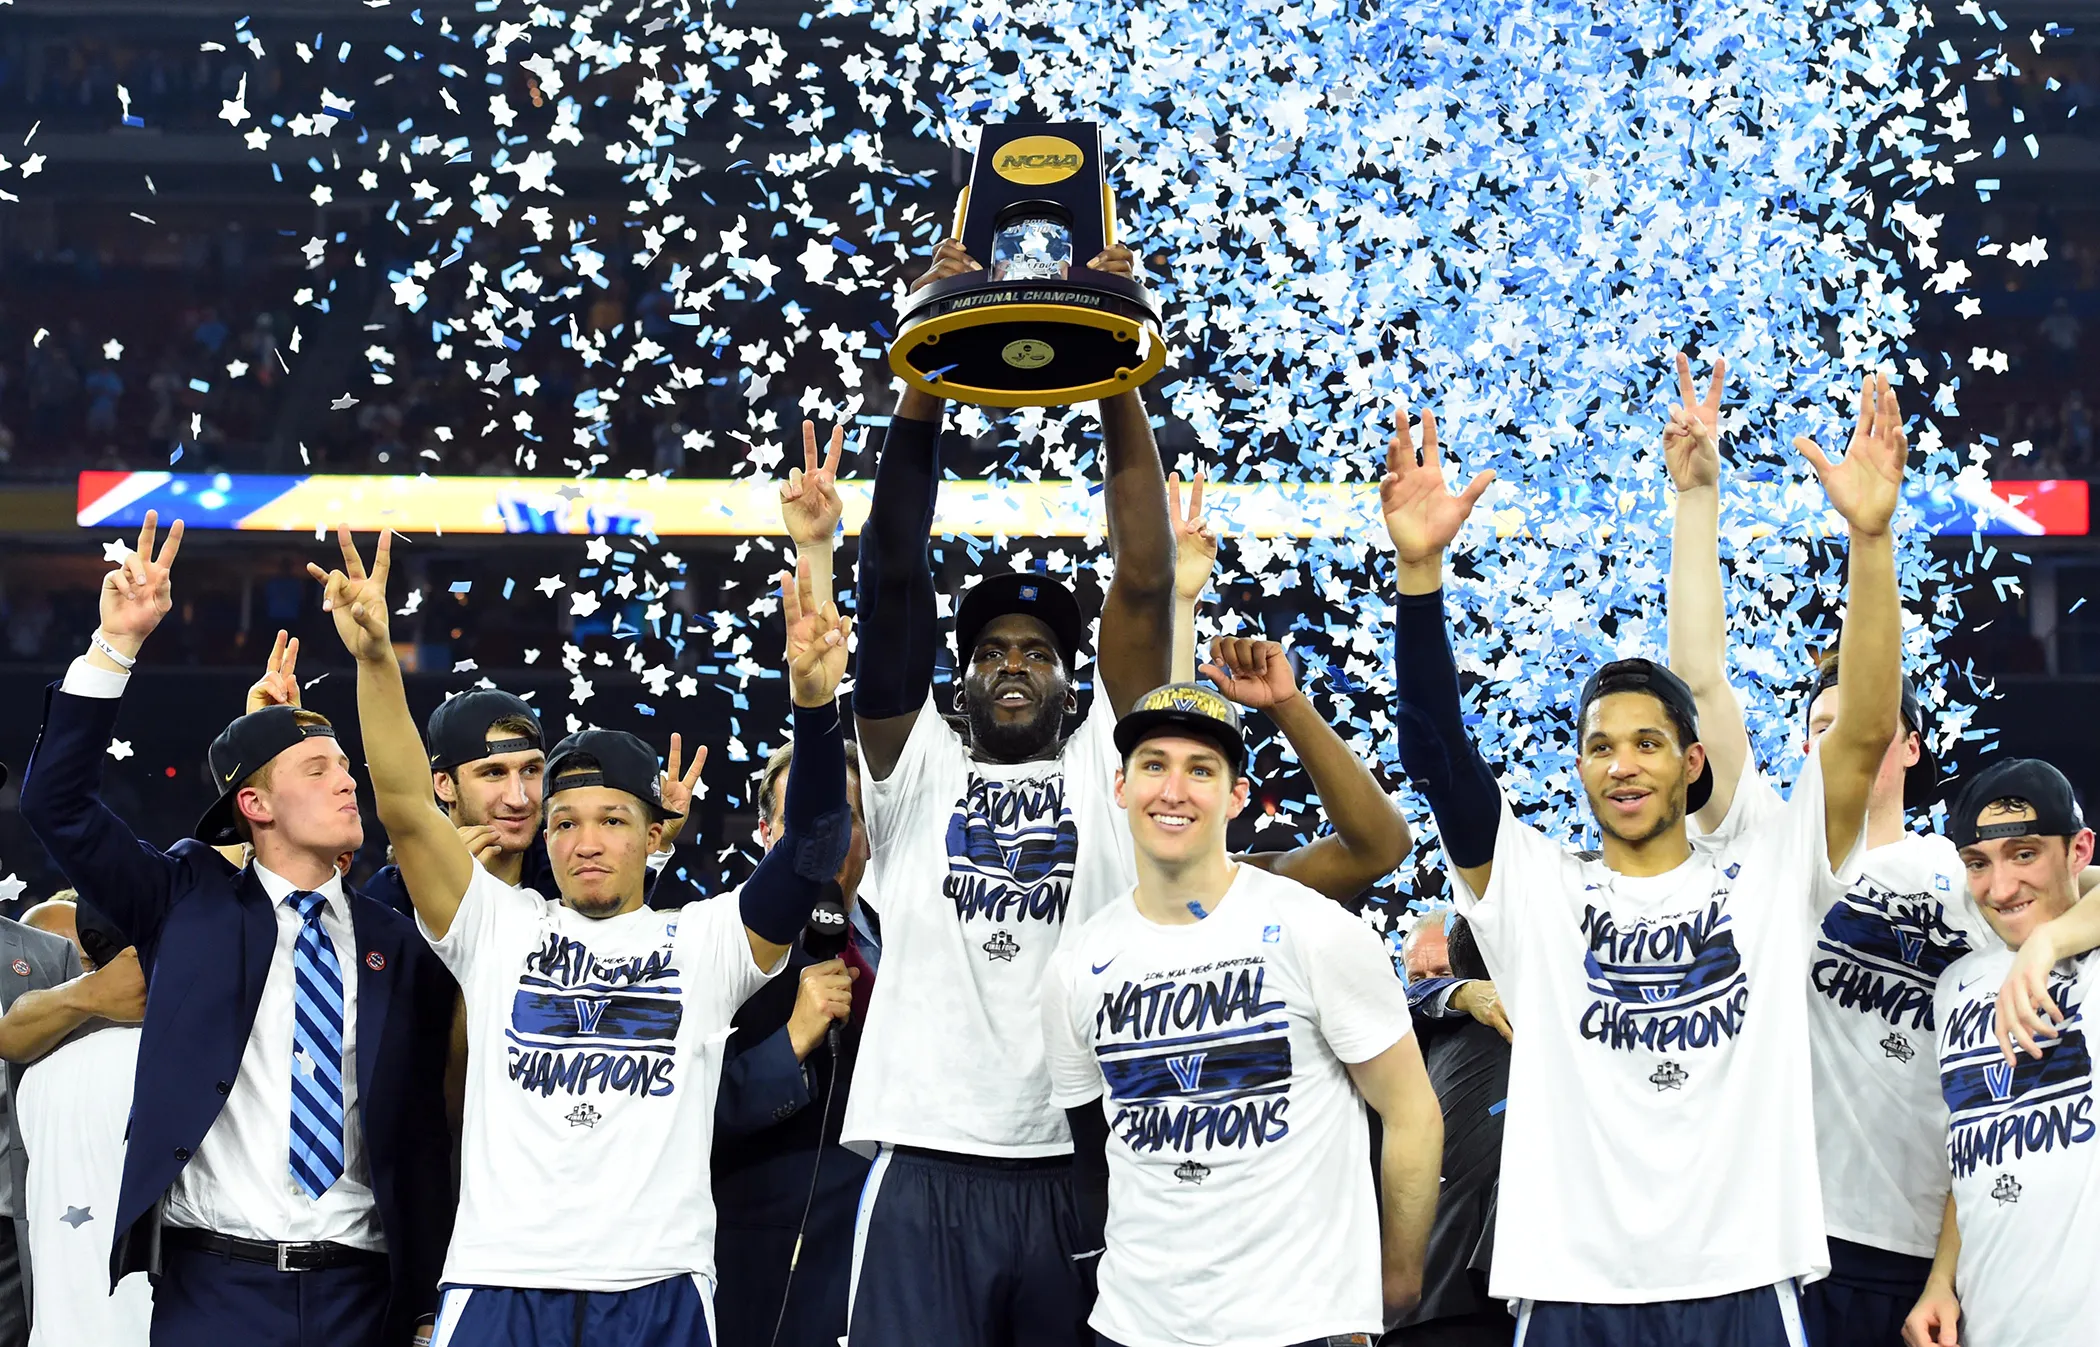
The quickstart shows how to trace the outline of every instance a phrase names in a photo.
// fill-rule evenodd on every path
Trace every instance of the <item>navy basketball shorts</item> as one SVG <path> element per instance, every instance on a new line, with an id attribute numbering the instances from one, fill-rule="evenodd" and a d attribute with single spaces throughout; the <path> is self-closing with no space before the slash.
<path id="1" fill-rule="evenodd" d="M 1801 1289 L 1803 1320 L 1813 1347 L 1894 1347 L 1902 1341 L 1902 1324 L 1921 1296 L 1931 1268 L 1931 1259 L 1897 1253 L 1832 1237 L 1828 1239 L 1832 1265 L 1830 1275 Z"/>
<path id="2" fill-rule="evenodd" d="M 432 1347 L 714 1347 L 711 1296 L 705 1281 L 696 1274 L 671 1278 L 626 1291 L 597 1292 L 444 1285 Z"/>
<path id="3" fill-rule="evenodd" d="M 1094 1347 L 1086 1321 L 1092 1307 L 1097 1253 L 1082 1236 L 1068 1158 L 1000 1160 L 884 1146 L 864 1186 L 855 1232 L 847 1345 L 860 1347 Z"/>
<path id="4" fill-rule="evenodd" d="M 1787 1282 L 1701 1299 L 1630 1304 L 1596 1304 L 1519 1301 L 1514 1347 L 1808 1347 L 1794 1282 Z"/>

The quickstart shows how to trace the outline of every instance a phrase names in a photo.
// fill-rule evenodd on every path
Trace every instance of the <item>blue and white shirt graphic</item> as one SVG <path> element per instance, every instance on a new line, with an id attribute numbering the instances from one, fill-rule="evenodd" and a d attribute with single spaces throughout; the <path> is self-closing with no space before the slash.
<path id="1" fill-rule="evenodd" d="M 2100 1332 L 2100 1292 L 2092 1275 L 2093 1250 L 2100 1245 L 2100 1131 L 2096 1131 L 2090 1027 L 2085 1015 L 2100 980 L 2100 953 L 2058 963 L 2049 978 L 2049 995 L 2067 1017 L 2058 1035 L 2042 1040 L 2039 1060 L 2023 1051 L 2009 1063 L 1995 1040 L 1996 997 L 2013 962 L 2013 952 L 1998 944 L 1961 959 L 1943 973 L 1936 992 L 1939 1079 L 1945 1106 L 1945 1162 L 1950 1170 L 1962 1247 L 1956 1273 L 1963 1308 L 1962 1341 L 1975 1347 L 2043 1347 L 2095 1341 Z"/>
<path id="2" fill-rule="evenodd" d="M 1169 926 L 1150 923 L 1127 897 L 1076 930 L 1054 961 L 1044 992 L 1044 1031 L 1057 1106 L 1101 1106 L 1109 1125 L 1110 1212 L 1093 1327 L 1128 1347 L 1164 1347 L 1185 1342 L 1268 1343 L 1381 1331 L 1379 1241 L 1365 1112 L 1346 1067 L 1376 1057 L 1411 1032 L 1404 987 L 1376 933 L 1344 909 L 1294 882 L 1242 864 L 1224 898 L 1199 922 Z"/>
<path id="3" fill-rule="evenodd" d="M 1103 706 L 1082 718 L 1055 759 L 1011 764 L 980 762 L 928 699 L 890 775 L 863 781 L 863 802 L 872 852 L 867 881 L 883 895 L 884 965 L 870 1005 L 843 1130 L 845 1143 L 867 1151 L 880 1142 L 1012 1158 L 1064 1155 L 1072 1149 L 1062 1113 L 1051 1105 L 1041 1037 L 1040 990 L 1045 968 L 1068 931 L 1127 891 L 1135 879 L 1127 820 L 1114 801 L 1113 718 Z"/>
<path id="4" fill-rule="evenodd" d="M 676 911 L 641 910 L 597 921 L 496 879 L 478 866 L 451 926 L 432 946 L 458 981 L 466 1004 L 469 1058 L 459 1209 L 443 1276 L 447 1284 L 587 1291 L 623 1291 L 679 1275 L 713 1276 L 714 1217 L 708 1160 L 723 1051 L 736 1008 L 767 980 L 754 958 L 734 900 L 692 903 Z"/>

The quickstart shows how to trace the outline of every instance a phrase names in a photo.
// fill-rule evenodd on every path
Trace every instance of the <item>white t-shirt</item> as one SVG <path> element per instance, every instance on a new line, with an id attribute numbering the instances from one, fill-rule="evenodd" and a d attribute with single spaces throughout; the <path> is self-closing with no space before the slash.
<path id="1" fill-rule="evenodd" d="M 709 1155 L 724 1046 L 735 1010 L 772 975 L 755 964 L 736 903 L 695 902 L 673 911 L 646 909 L 597 920 L 496 879 L 478 865 L 450 928 L 432 947 L 458 980 L 466 1006 L 469 1053 L 459 1207 L 442 1280 L 451 1285 L 617 1292 L 693 1272 L 712 1278 L 715 1217 L 709 1181 Z"/>
<path id="2" fill-rule="evenodd" d="M 2100 1143 L 2096 1143 L 2091 1047 L 2083 1012 L 2100 988 L 2100 954 L 2058 962 L 2049 979 L 2049 995 L 2068 1018 L 2057 1038 L 2047 1039 L 2039 1061 L 2021 1051 L 2016 1065 L 2007 1065 L 1995 1039 L 1995 1000 L 2014 959 L 2013 952 L 1996 943 L 1953 964 L 1937 983 L 1938 1059 L 1961 1249 L 1956 1271 L 1963 1347 L 2087 1347 L 2100 1341 L 2100 1278 L 2095 1277 L 2096 1250 L 2100 1250 Z"/>
<path id="3" fill-rule="evenodd" d="M 96 1030 L 55 1049 L 23 1073 L 16 1102 L 18 1126 L 29 1158 L 26 1204 L 34 1299 L 31 1347 L 145 1347 L 149 1339 L 153 1292 L 145 1274 L 128 1275 L 111 1295 L 109 1269 L 140 1039 L 137 1027 L 113 1026 Z"/>
<path id="4" fill-rule="evenodd" d="M 1075 927 L 1135 885 L 1128 821 L 1114 802 L 1113 715 L 1097 690 L 1097 701 L 1054 760 L 1012 764 L 981 763 L 929 702 L 920 712 L 893 772 L 862 784 L 873 887 L 882 894 L 883 951 L 843 1128 L 847 1144 L 905 1144 L 978 1155 L 1033 1158 L 1071 1152 L 1063 1115 L 1053 1107 L 1043 1058 L 1040 989 L 1047 963 L 1069 923 Z"/>
<path id="5" fill-rule="evenodd" d="M 1858 878 L 1816 917 L 1809 975 L 1810 1036 L 1818 1158 L 1827 1231 L 1832 1237 L 1928 1259 L 1935 1250 L 1948 1189 L 1932 993 L 1939 974 L 1959 957 L 2000 943 L 1969 895 L 1959 852 L 1944 836 L 1907 833 L 1902 840 L 1861 853 Z M 1728 817 L 1709 840 L 1718 843 L 1751 822 L 1768 823 L 1785 807 L 1761 773 L 1739 788 Z"/>
<path id="6" fill-rule="evenodd" d="M 1476 896 L 1453 868 L 1453 887 L 1519 1032 L 1513 1044 L 1491 1288 L 1495 1297 L 1590 1303 L 1640 1303 L 1707 1297 L 1828 1273 L 1828 1258 L 1814 1156 L 1806 992 L 1813 915 L 1844 887 L 1827 862 L 1820 760 L 1812 755 L 1790 803 L 1726 841 L 1698 843 L 1680 866 L 1654 877 L 1623 876 L 1516 819 L 1504 798 L 1489 891 Z"/>
<path id="7" fill-rule="evenodd" d="M 1344 1065 L 1373 1059 L 1411 1032 L 1405 989 L 1377 935 L 1349 912 L 1295 882 L 1244 864 L 1209 917 L 1189 925 L 1155 925 L 1128 895 L 1078 928 L 1053 961 L 1042 999 L 1054 1104 L 1064 1109 L 1099 1100 L 1109 1123 L 1109 1214 L 1092 1327 L 1127 1347 L 1272 1347 L 1325 1336 L 1382 1331 L 1380 1234 L 1365 1110 Z"/>

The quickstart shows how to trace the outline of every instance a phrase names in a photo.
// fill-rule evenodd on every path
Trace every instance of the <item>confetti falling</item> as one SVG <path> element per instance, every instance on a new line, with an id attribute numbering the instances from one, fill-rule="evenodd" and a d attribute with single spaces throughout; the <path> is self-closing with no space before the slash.
<path id="1" fill-rule="evenodd" d="M 1168 312 L 1169 369 L 1148 393 L 1171 466 L 1225 480 L 1374 480 L 1397 402 L 1436 409 L 1463 472 L 1493 466 L 1501 479 L 1455 553 L 1455 637 L 1482 748 L 1518 802 L 1585 836 L 1569 746 L 1573 698 L 1586 671 L 1613 654 L 1658 653 L 1671 500 L 1657 449 L 1675 350 L 1730 360 L 1723 537 L 1734 666 L 1761 761 L 1788 777 L 1799 759 L 1796 693 L 1839 616 L 1841 531 L 1789 439 L 1807 432 L 1834 449 L 1861 369 L 1887 365 L 1914 414 L 1913 491 L 1953 491 L 1966 465 L 1940 436 L 1966 372 L 2005 369 L 2004 352 L 1914 348 L 1911 289 L 1967 295 L 1970 267 L 1940 231 L 1946 195 L 1998 186 L 1953 172 L 1970 158 L 1967 83 L 2014 74 L 2018 50 L 1973 0 L 1937 31 L 1921 4 L 1762 0 L 1715 17 L 1574 3 L 1190 3 L 1136 10 L 965 0 L 825 4 L 793 33 L 737 23 L 735 10 L 653 3 L 560 10 L 484 0 L 470 24 L 414 11 L 391 45 L 274 37 L 326 83 L 288 81 L 279 107 L 243 76 L 219 116 L 297 197 L 383 205 L 385 248 L 342 234 L 311 237 L 299 307 L 326 316 L 356 272 L 374 272 L 394 326 L 472 378 L 483 405 L 442 430 L 418 469 L 497 451 L 521 470 L 595 476 L 612 461 L 615 409 L 708 401 L 707 427 L 685 429 L 674 457 L 729 453 L 740 476 L 782 468 L 782 391 L 822 422 L 878 423 L 887 406 L 885 299 L 939 235 L 954 203 L 946 169 L 990 119 L 1101 122 L 1122 219 Z M 609 611 L 622 657 L 562 646 L 574 729 L 602 666 L 638 681 L 650 699 L 725 691 L 741 714 L 751 680 L 771 678 L 773 541 L 740 546 L 741 578 L 691 612 L 672 611 L 684 561 L 610 519 L 573 575 L 514 578 L 583 617 Z M 1293 645 L 1309 689 L 1357 751 L 1392 770 L 1389 565 L 1376 519 L 1351 535 L 1300 543 L 1241 536 L 1228 546 L 1201 634 L 1262 630 Z M 1099 472 L 1091 411 L 955 409 L 950 422 L 993 454 L 995 476 L 1084 482 Z M 1938 562 L 1915 535 L 1899 553 L 1910 667 L 1926 671 L 1987 557 Z M 945 549 L 980 570 L 1038 562 L 1106 584 L 1104 541 L 1041 556 L 1000 539 L 961 538 Z M 1973 750 L 1977 678 L 1941 669 L 1925 679 L 1942 757 Z M 362 385 L 331 392 L 340 419 L 404 374 L 389 343 L 370 344 Z M 733 717 L 723 760 L 748 764 L 783 728 Z M 1318 811 L 1289 786 L 1273 803 L 1282 822 L 1309 829 Z M 2031 268 L 2049 256 L 2036 238 L 1983 248 Z M 1290 770 L 1279 742 L 1258 747 L 1257 777 Z M 603 312 L 632 266 L 648 279 L 624 307 Z M 268 48 L 245 19 L 231 38 L 259 62 Z M 1406 803 L 1431 859 L 1434 825 L 1412 797 Z M 395 80 L 438 96 L 395 99 Z"/>

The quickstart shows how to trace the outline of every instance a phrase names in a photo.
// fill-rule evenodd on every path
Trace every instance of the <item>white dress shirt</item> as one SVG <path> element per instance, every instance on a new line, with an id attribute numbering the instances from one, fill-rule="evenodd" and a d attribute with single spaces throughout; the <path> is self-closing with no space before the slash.
<path id="1" fill-rule="evenodd" d="M 331 1241 L 376 1252 L 386 1249 L 371 1189 L 359 1117 L 356 1060 L 359 952 L 340 875 L 333 874 L 317 891 L 326 898 L 319 919 L 336 952 L 343 984 L 344 1174 L 318 1199 L 307 1197 L 290 1168 L 291 1065 L 296 979 L 293 951 L 302 919 L 285 901 L 296 885 L 256 863 L 253 871 L 273 905 L 277 936 L 259 1007 L 223 1109 L 169 1190 L 163 1217 L 167 1224 L 251 1239 L 282 1242 Z M 90 667 L 76 658 L 61 687 L 71 695 L 120 697 L 129 677 Z"/>

